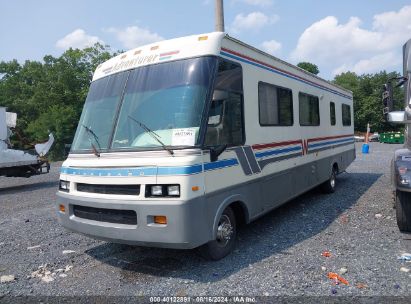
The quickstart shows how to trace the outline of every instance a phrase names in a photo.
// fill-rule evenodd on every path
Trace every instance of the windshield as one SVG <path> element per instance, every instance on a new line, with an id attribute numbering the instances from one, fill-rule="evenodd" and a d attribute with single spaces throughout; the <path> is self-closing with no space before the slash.
<path id="1" fill-rule="evenodd" d="M 93 145 L 102 150 L 108 150 L 109 140 L 114 123 L 115 116 L 127 76 L 127 72 L 123 72 L 96 81 L 91 84 L 89 91 L 72 145 L 72 151 L 91 150 L 93 149 Z"/>
<path id="2" fill-rule="evenodd" d="M 210 94 L 211 86 L 217 64 L 217 57 L 201 57 L 147 66 L 109 76 L 93 82 L 83 110 L 73 144 L 72 152 L 86 150 L 93 150 L 93 145 L 103 150 L 164 148 L 169 146 L 178 147 L 194 146 L 199 144 L 199 131 L 202 120 L 207 98 Z M 93 131 L 96 136 L 91 136 L 85 127 Z"/>

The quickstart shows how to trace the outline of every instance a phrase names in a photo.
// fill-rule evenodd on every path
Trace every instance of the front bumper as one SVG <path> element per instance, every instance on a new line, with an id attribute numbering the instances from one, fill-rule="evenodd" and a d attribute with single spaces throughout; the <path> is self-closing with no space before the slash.
<path id="1" fill-rule="evenodd" d="M 198 198 L 186 201 L 173 200 L 161 201 L 131 201 L 80 197 L 58 192 L 56 205 L 59 222 L 67 229 L 76 232 L 98 239 L 111 242 L 154 247 L 174 248 L 181 249 L 189 249 L 197 247 L 211 240 L 212 240 L 212 227 L 213 219 L 208 219 L 203 196 Z M 136 212 L 137 216 L 137 225 L 120 224 L 87 219 L 75 215 L 73 210 L 75 205 L 88 207 L 121 210 L 132 210 Z M 162 215 L 167 217 L 167 225 L 154 224 L 149 220 L 155 215 Z M 59 204 L 65 205 L 65 214 L 59 211 Z"/>

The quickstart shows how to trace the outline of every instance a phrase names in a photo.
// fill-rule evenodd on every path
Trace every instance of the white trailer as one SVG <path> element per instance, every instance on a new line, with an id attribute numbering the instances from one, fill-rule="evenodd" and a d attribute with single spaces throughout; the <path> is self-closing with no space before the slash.
<path id="1" fill-rule="evenodd" d="M 39 174 L 48 173 L 50 168 L 48 161 L 44 158 L 54 141 L 53 135 L 50 134 L 48 143 L 40 144 L 35 145 L 36 154 L 32 154 L 25 151 L 11 149 L 9 139 L 12 133 L 11 128 L 15 128 L 17 116 L 16 113 L 6 112 L 6 108 L 0 106 L 0 176 L 15 177 L 28 177 Z"/>
<path id="2" fill-rule="evenodd" d="M 336 175 L 344 171 L 355 158 L 353 127 L 353 101 L 351 92 L 276 58 L 220 32 L 216 32 L 164 41 L 133 49 L 109 60 L 98 67 L 95 73 L 69 156 L 62 166 L 57 204 L 59 222 L 68 229 L 100 239 L 122 243 L 171 248 L 192 248 L 201 246 L 203 254 L 213 259 L 221 259 L 233 249 L 238 224 L 252 221 L 312 188 L 321 185 L 328 192 L 333 192 L 336 184 Z"/>

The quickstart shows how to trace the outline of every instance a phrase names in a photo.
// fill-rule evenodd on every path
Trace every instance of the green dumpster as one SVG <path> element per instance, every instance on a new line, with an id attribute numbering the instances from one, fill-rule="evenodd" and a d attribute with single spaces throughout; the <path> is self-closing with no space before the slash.
<path id="1" fill-rule="evenodd" d="M 403 144 L 404 142 L 404 134 L 400 132 L 387 132 L 385 133 L 380 133 L 379 140 L 382 143 L 394 143 Z"/>

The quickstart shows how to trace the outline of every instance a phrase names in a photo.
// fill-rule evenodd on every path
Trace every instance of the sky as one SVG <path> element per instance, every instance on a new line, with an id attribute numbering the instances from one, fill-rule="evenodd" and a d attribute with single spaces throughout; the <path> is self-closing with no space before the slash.
<path id="1" fill-rule="evenodd" d="M 378 72 L 382 70 L 402 72 L 402 46 L 411 36 L 411 2 L 403 0 L 348 0 L 342 1 L 314 0 L 224 0 L 225 30 L 229 35 L 293 64 L 303 61 L 312 62 L 319 67 L 321 77 L 330 80 L 342 72 L 351 71 L 361 74 Z M 26 60 L 41 60 L 46 55 L 60 56 L 67 48 L 83 48 L 98 42 L 109 45 L 112 50 L 126 50 L 157 41 L 195 34 L 207 33 L 214 31 L 214 0 L 68 0 L 0 0 L 0 61 L 9 61 L 15 59 L 22 63 Z"/>

